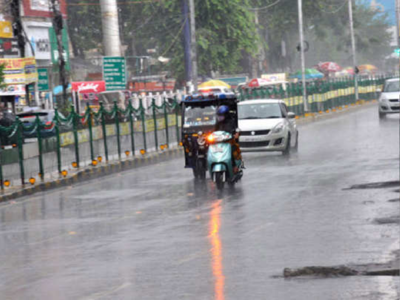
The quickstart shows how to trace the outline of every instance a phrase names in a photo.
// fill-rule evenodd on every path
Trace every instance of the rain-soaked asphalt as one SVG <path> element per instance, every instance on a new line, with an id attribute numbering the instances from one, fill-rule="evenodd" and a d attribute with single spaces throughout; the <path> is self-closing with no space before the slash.
<path id="1" fill-rule="evenodd" d="M 228 188 L 220 195 L 209 181 L 204 184 L 195 183 L 190 171 L 182 168 L 182 158 L 61 189 L 0 205 L 0 299 L 136 299 L 145 300 L 172 299 L 237 300 L 250 299 L 399 299 L 399 277 L 379 276 L 360 276 L 323 279 L 319 278 L 299 278 L 285 279 L 281 277 L 284 267 L 294 268 L 312 265 L 324 266 L 386 262 L 393 258 L 392 251 L 400 248 L 399 241 L 400 230 L 398 224 L 378 224 L 374 219 L 399 216 L 399 204 L 399 194 L 394 187 L 371 189 L 345 189 L 357 184 L 399 180 L 399 116 L 390 116 L 386 122 L 379 122 L 376 104 L 332 118 L 300 126 L 300 152 L 287 159 L 278 154 L 259 153 L 245 154 L 247 168 L 243 180 L 231 192 Z"/>

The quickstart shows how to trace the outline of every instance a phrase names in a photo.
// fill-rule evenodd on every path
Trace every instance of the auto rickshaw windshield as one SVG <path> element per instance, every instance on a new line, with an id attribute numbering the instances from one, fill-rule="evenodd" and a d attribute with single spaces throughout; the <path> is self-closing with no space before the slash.
<path id="1" fill-rule="evenodd" d="M 215 125 L 216 123 L 216 106 L 212 106 L 200 107 L 199 106 L 191 107 L 190 106 L 185 108 L 184 123 L 184 127 L 186 128 L 196 126 L 200 126 Z"/>

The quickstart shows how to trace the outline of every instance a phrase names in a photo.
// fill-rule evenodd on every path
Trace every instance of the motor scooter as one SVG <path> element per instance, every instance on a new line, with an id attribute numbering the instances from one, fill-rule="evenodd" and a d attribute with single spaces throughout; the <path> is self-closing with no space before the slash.
<path id="1" fill-rule="evenodd" d="M 209 144 L 207 161 L 208 167 L 210 174 L 211 179 L 216 183 L 217 189 L 222 190 L 226 181 L 231 187 L 242 178 L 243 174 L 243 166 L 242 162 L 234 162 L 238 168 L 238 172 L 234 173 L 233 169 L 232 148 L 230 141 L 231 141 L 233 137 L 230 133 L 222 131 L 217 131 L 208 136 L 208 142 Z"/>

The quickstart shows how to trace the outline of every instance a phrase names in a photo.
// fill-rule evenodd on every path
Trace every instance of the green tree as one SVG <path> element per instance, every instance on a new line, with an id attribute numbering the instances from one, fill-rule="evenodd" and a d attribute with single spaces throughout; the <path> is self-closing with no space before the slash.
<path id="1" fill-rule="evenodd" d="M 351 65 L 351 42 L 349 30 L 349 19 L 346 1 L 328 0 L 303 0 L 303 6 L 305 39 L 309 42 L 310 48 L 306 55 L 307 66 L 311 67 L 320 61 L 335 61 L 344 65 Z M 266 47 L 268 66 L 268 72 L 280 71 L 290 69 L 298 68 L 300 64 L 300 56 L 296 49 L 299 43 L 297 3 L 290 0 L 281 0 L 278 4 L 264 11 L 260 11 L 260 21 L 263 27 L 263 34 L 266 38 Z M 390 52 L 390 36 L 387 31 L 389 27 L 386 15 L 370 9 L 365 2 L 357 1 L 357 5 L 353 4 L 354 24 L 359 63 L 375 63 L 379 65 Z M 286 57 L 282 57 L 282 40 L 286 45 Z"/>
<path id="2" fill-rule="evenodd" d="M 4 75 L 5 64 L 0 64 L 0 89 L 4 88 L 6 86 L 5 81 L 5 73 Z"/>

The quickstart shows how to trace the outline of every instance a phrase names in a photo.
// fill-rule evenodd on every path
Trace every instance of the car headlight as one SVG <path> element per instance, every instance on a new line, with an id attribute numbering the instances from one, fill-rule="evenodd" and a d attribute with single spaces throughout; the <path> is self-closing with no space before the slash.
<path id="1" fill-rule="evenodd" d="M 387 99 L 385 95 L 383 94 L 382 93 L 379 99 L 380 102 L 385 102 Z"/>
<path id="2" fill-rule="evenodd" d="M 284 128 L 284 124 L 282 123 L 277 124 L 272 130 L 272 133 L 277 134 L 275 133 L 280 133 L 283 129 Z"/>

